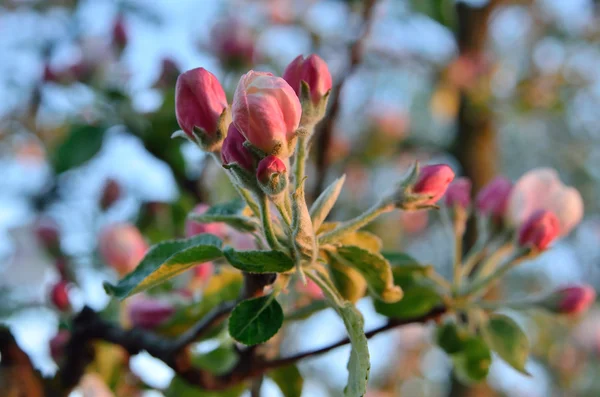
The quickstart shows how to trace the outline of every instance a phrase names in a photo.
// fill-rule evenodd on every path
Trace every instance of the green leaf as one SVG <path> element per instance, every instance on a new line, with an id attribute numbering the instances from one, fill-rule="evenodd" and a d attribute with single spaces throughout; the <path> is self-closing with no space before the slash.
<path id="1" fill-rule="evenodd" d="M 491 348 L 495 352 L 510 365 L 518 371 L 524 374 L 529 375 L 525 368 L 529 353 L 529 342 L 525 334 L 514 320 L 505 315 L 495 314 L 490 317 L 488 322 L 483 330 L 483 337 Z"/>
<path id="2" fill-rule="evenodd" d="M 198 264 L 214 260 L 222 256 L 221 246 L 223 242 L 217 237 L 210 234 L 200 234 L 187 239 L 166 241 L 155 245 L 149 250 L 138 266 L 115 285 L 104 283 L 105 290 L 119 299 L 123 299 L 131 295 L 158 285 L 171 278 Z"/>
<path id="3" fill-rule="evenodd" d="M 479 337 L 470 337 L 464 344 L 461 352 L 452 356 L 456 375 L 462 382 L 468 384 L 480 382 L 486 378 L 491 364 L 491 353 L 489 348 L 485 342 Z"/>
<path id="4" fill-rule="evenodd" d="M 326 188 L 312 205 L 310 211 L 310 215 L 314 230 L 318 230 L 337 201 L 345 180 L 345 175 L 343 175 Z"/>
<path id="5" fill-rule="evenodd" d="M 310 278 L 318 284 L 323 291 L 328 301 L 342 319 L 346 328 L 352 347 L 349 361 L 347 366 L 348 370 L 348 382 L 344 391 L 345 397 L 350 397 L 365 396 L 370 369 L 370 358 L 368 348 L 368 341 L 364 332 L 364 321 L 362 315 L 351 302 L 345 301 L 339 294 L 331 282 L 324 274 L 319 272 L 315 274 L 311 273 L 306 273 Z"/>
<path id="6" fill-rule="evenodd" d="M 242 215 L 242 214 L 247 204 L 242 200 L 237 199 L 226 203 L 217 205 L 210 208 L 205 212 L 201 214 L 190 213 L 188 217 L 195 222 L 203 223 L 222 222 L 242 232 L 252 232 L 258 230 L 259 226 L 258 222 L 253 218 Z"/>
<path id="7" fill-rule="evenodd" d="M 276 273 L 285 272 L 291 270 L 294 266 L 294 261 L 282 252 L 278 251 L 238 251 L 228 246 L 224 251 L 224 255 L 231 265 L 240 270 L 252 273 Z"/>
<path id="8" fill-rule="evenodd" d="M 237 270 L 229 268 L 223 268 L 221 272 L 212 276 L 203 291 L 202 301 L 181 308 L 175 312 L 166 323 L 160 325 L 158 332 L 163 335 L 174 337 L 186 331 L 215 307 L 224 302 L 228 302 L 235 301 L 239 296 L 243 286 L 243 275 Z M 205 337 L 211 337 L 210 333 Z"/>
<path id="9" fill-rule="evenodd" d="M 294 364 L 272 370 L 267 374 L 279 387 L 284 397 L 300 397 L 302 393 L 304 379 L 298 369 Z"/>
<path id="10" fill-rule="evenodd" d="M 376 311 L 383 315 L 394 318 L 412 318 L 421 316 L 426 314 L 442 302 L 435 289 L 427 286 L 414 285 L 405 289 L 403 299 L 394 303 L 386 303 L 379 300 L 374 300 L 374 306 Z"/>
<path id="11" fill-rule="evenodd" d="M 369 232 L 365 231 L 358 231 L 353 233 L 347 234 L 343 236 L 338 240 L 341 245 L 356 246 L 366 250 L 374 253 L 378 253 L 381 251 L 383 243 L 379 237 Z"/>
<path id="12" fill-rule="evenodd" d="M 344 264 L 357 270 L 366 280 L 369 291 L 377 298 L 387 302 L 395 302 L 401 299 L 403 294 L 401 288 L 394 284 L 392 269 L 388 261 L 380 255 L 356 246 L 343 246 L 338 248 L 337 254 L 332 254 L 335 258 Z"/>
<path id="13" fill-rule="evenodd" d="M 283 323 L 284 315 L 281 307 L 272 294 L 243 301 L 237 305 L 231 314 L 229 321 L 229 333 L 233 338 L 242 343 L 250 346 L 266 342 L 268 340 L 277 333 Z"/>
<path id="14" fill-rule="evenodd" d="M 458 353 L 462 350 L 465 342 L 468 338 L 467 334 L 458 328 L 456 324 L 452 322 L 447 322 L 438 327 L 436 335 L 437 344 L 447 353 L 450 355 Z"/>
<path id="15" fill-rule="evenodd" d="M 217 391 L 203 390 L 196 386 L 190 385 L 184 380 L 182 378 L 175 376 L 165 392 L 165 397 L 240 397 L 245 391 L 248 385 L 242 383 L 231 388 L 230 389 Z"/>
<path id="16" fill-rule="evenodd" d="M 367 288 L 367 283 L 361 273 L 355 269 L 337 261 L 334 257 L 329 257 L 329 268 L 332 281 L 336 288 L 344 299 L 354 303 L 361 299 L 365 295 Z"/>
<path id="17" fill-rule="evenodd" d="M 206 370 L 216 375 L 221 375 L 226 373 L 232 369 L 237 363 L 239 358 L 236 352 L 234 351 L 233 346 L 220 346 L 207 353 L 199 354 L 193 352 L 191 360 L 193 366 Z"/>
<path id="18" fill-rule="evenodd" d="M 79 124 L 73 126 L 71 130 L 67 136 L 56 149 L 53 161 L 54 170 L 57 174 L 79 166 L 91 159 L 101 149 L 105 131 L 103 127 L 91 125 L 83 125 Z"/>
<path id="19" fill-rule="evenodd" d="M 399 252 L 382 252 L 382 256 L 388 260 L 392 266 L 415 266 L 422 267 L 416 259 L 409 255 L 405 253 Z"/>
<path id="20" fill-rule="evenodd" d="M 394 283 L 404 289 L 419 283 L 432 270 L 432 266 L 426 266 L 422 265 L 414 258 L 404 253 L 396 252 L 383 252 L 382 255 L 392 264 L 392 271 L 394 278 Z"/>

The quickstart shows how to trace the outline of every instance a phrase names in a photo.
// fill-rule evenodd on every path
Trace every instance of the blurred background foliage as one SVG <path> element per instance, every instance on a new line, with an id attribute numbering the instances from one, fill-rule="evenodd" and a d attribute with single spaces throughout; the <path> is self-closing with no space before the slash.
<path id="1" fill-rule="evenodd" d="M 73 305 L 104 309 L 109 303 L 101 282 L 119 277 L 96 254 L 99 230 L 114 222 L 135 222 L 150 243 L 183 235 L 185 215 L 199 202 L 216 203 L 234 195 L 222 170 L 185 140 L 170 138 L 178 128 L 174 110 L 174 87 L 178 72 L 202 65 L 218 76 L 230 100 L 240 75 L 250 68 L 278 73 L 298 54 L 318 53 L 328 64 L 335 80 L 329 120 L 321 125 L 307 183 L 312 194 L 344 172 L 349 179 L 334 217 L 347 217 L 370 205 L 381 192 L 391 188 L 414 160 L 450 163 L 461 174 L 471 178 L 476 191 L 498 173 L 515 180 L 528 169 L 541 166 L 556 167 L 563 180 L 576 187 L 584 196 L 586 215 L 581 227 L 547 254 L 512 273 L 504 288 L 522 292 L 545 290 L 562 283 L 586 281 L 598 287 L 600 228 L 598 197 L 600 190 L 600 2 L 590 0 L 89 0 L 2 0 L 0 7 L 0 160 L 0 320 L 11 326 L 19 344 L 45 375 L 57 369 L 49 354 L 48 342 L 64 320 L 48 303 L 49 288 L 60 276 L 54 259 L 45 252 L 35 233 L 42 220 L 56 222 L 60 231 L 60 248 L 68 258 L 75 285 L 69 292 Z M 431 341 L 427 327 L 411 326 L 373 339 L 371 396 L 599 396 L 600 310 L 594 310 L 578 322 L 556 320 L 537 314 L 520 318 L 535 348 L 527 368 L 532 375 L 526 378 L 495 359 L 487 384 L 466 388 L 454 382 L 447 357 Z M 182 391 L 171 373 L 146 355 L 129 357 L 117 347 L 99 343 L 94 368 L 82 384 L 100 394 L 108 385 L 116 396 L 153 395 L 208 395 Z M 425 263 L 440 263 L 442 274 L 450 272 L 449 226 L 433 213 L 387 215 L 376 226 L 387 247 L 405 250 Z M 300 364 L 307 396 L 332 395 L 345 381 L 345 349 Z M 282 350 L 294 352 L 335 339 L 344 332 L 327 311 L 287 330 Z M 119 186 L 118 200 L 105 211 L 99 204 L 110 179 Z M 368 303 L 360 302 L 369 327 L 382 322 Z M 270 379 L 264 387 L 264 395 L 281 395 Z M 119 306 L 113 301 L 105 312 L 118 319 Z"/>

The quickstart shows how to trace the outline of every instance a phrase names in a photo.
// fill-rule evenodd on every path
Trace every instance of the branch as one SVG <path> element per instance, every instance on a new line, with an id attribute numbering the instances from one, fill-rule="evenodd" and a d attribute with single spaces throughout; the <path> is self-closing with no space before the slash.
<path id="1" fill-rule="evenodd" d="M 346 72 L 340 79 L 338 83 L 333 86 L 330 97 L 332 100 L 329 110 L 324 118 L 318 125 L 311 142 L 315 139 L 317 140 L 316 145 L 318 149 L 316 153 L 316 180 L 311 197 L 316 198 L 322 190 L 325 182 L 328 159 L 327 158 L 332 139 L 335 121 L 338 115 L 340 108 L 340 94 L 348 77 L 355 71 L 361 60 L 361 50 L 365 39 L 368 35 L 371 29 L 372 23 L 372 15 L 376 0 L 366 0 L 362 14 L 363 24 L 363 30 L 360 36 L 352 45 L 350 49 L 350 64 Z"/>
<path id="2" fill-rule="evenodd" d="M 0 389 L 8 396 L 17 396 L 40 397 L 48 395 L 45 391 L 41 376 L 34 368 L 28 356 L 19 346 L 9 329 L 2 327 L 0 331 Z"/>

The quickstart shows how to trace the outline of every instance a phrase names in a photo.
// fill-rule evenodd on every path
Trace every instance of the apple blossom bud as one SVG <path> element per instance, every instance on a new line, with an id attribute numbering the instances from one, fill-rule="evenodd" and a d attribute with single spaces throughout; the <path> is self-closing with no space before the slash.
<path id="1" fill-rule="evenodd" d="M 69 283 L 65 280 L 61 280 L 53 286 L 50 292 L 50 299 L 53 305 L 59 310 L 64 312 L 70 309 L 70 302 L 68 293 L 68 289 Z"/>
<path id="2" fill-rule="evenodd" d="M 549 310 L 556 313 L 565 314 L 576 315 L 587 311 L 594 302 L 596 297 L 596 291 L 589 285 L 576 285 L 564 287 L 550 294 L 543 302 L 543 306 Z"/>
<path id="3" fill-rule="evenodd" d="M 256 174 L 259 185 L 266 195 L 274 196 L 284 191 L 288 183 L 286 164 L 278 157 L 270 155 L 261 160 L 258 165 Z"/>
<path id="4" fill-rule="evenodd" d="M 158 79 L 155 86 L 163 89 L 172 87 L 172 85 L 176 83 L 177 78 L 180 74 L 180 70 L 175 61 L 169 58 L 164 58 L 161 63 L 161 71 Z"/>
<path id="5" fill-rule="evenodd" d="M 148 248 L 146 243 L 140 232 L 135 226 L 128 224 L 115 224 L 108 227 L 100 234 L 99 241 L 99 252 L 107 264 L 116 270 L 122 276 L 134 270 L 143 258 Z"/>
<path id="6" fill-rule="evenodd" d="M 192 140 L 200 142 L 204 150 L 215 151 L 219 149 L 226 134 L 226 123 L 228 127 L 227 108 L 228 104 L 224 90 L 215 76 L 203 68 L 196 68 L 187 71 L 179 76 L 176 83 L 175 102 L 176 115 L 179 126 Z"/>
<path id="7" fill-rule="evenodd" d="M 209 233 L 217 236 L 222 239 L 226 238 L 227 234 L 227 225 L 221 222 L 201 223 L 188 218 L 185 223 L 185 231 L 186 237 L 191 237 L 195 235 L 205 233 Z M 200 215 L 206 212 L 209 208 L 209 206 L 205 204 L 199 204 L 192 210 L 192 214 Z"/>
<path id="8" fill-rule="evenodd" d="M 202 284 L 206 283 L 214 273 L 214 265 L 211 261 L 206 263 L 203 263 L 194 267 L 193 269 L 194 279 Z"/>
<path id="9" fill-rule="evenodd" d="M 215 24 L 211 32 L 211 47 L 219 58 L 228 66 L 235 69 L 239 69 L 246 67 L 252 63 L 255 52 L 255 42 L 252 31 L 243 22 L 236 18 L 227 18 Z"/>
<path id="10" fill-rule="evenodd" d="M 310 92 L 310 98 L 313 104 L 317 105 L 321 100 L 330 90 L 332 86 L 332 79 L 327 64 L 317 54 L 311 54 L 305 59 L 301 54 L 291 62 L 286 68 L 282 76 L 294 90 L 299 97 L 301 96 L 301 81 L 307 82 Z"/>
<path id="11" fill-rule="evenodd" d="M 60 239 L 59 226 L 52 218 L 44 217 L 39 219 L 36 223 L 34 227 L 35 234 L 36 234 L 38 239 L 41 243 L 51 254 L 56 255 L 60 254 Z"/>
<path id="12" fill-rule="evenodd" d="M 311 279 L 307 279 L 305 284 L 300 280 L 297 281 L 296 286 L 296 290 L 301 294 L 317 300 L 324 299 L 324 294 L 320 287 Z"/>
<path id="13" fill-rule="evenodd" d="M 293 152 L 296 134 L 299 124 L 302 110 L 298 98 L 293 90 L 286 81 L 269 73 L 251 71 L 242 76 L 235 91 L 232 108 L 233 122 L 242 135 L 255 147 L 262 151 L 267 155 L 271 154 L 284 158 L 290 157 Z"/>
<path id="14" fill-rule="evenodd" d="M 65 329 L 61 329 L 49 342 L 49 346 L 51 357 L 55 360 L 53 361 L 58 361 L 64 354 L 66 346 L 70 339 L 71 335 L 69 331 Z"/>
<path id="15" fill-rule="evenodd" d="M 119 183 L 113 179 L 107 179 L 102 190 L 102 194 L 100 200 L 100 207 L 102 210 L 106 210 L 112 206 L 119 198 L 121 194 L 121 189 Z"/>
<path id="16" fill-rule="evenodd" d="M 128 40 L 128 36 L 126 28 L 124 19 L 122 15 L 119 15 L 115 21 L 112 29 L 113 43 L 119 50 L 123 50 L 127 44 Z"/>
<path id="17" fill-rule="evenodd" d="M 223 165 L 228 166 L 235 163 L 243 169 L 250 171 L 254 170 L 254 158 L 251 152 L 244 144 L 247 140 L 232 123 L 229 127 L 227 136 L 224 141 L 221 151 L 221 157 Z"/>
<path id="18" fill-rule="evenodd" d="M 449 185 L 444 197 L 445 204 L 450 207 L 459 207 L 465 209 L 469 207 L 471 199 L 471 182 L 468 178 L 462 177 L 456 179 Z"/>
<path id="19" fill-rule="evenodd" d="M 518 244 L 525 247 L 528 246 L 540 250 L 546 249 L 560 234 L 560 227 L 559 220 L 553 212 L 545 210 L 538 210 L 528 218 L 528 220 L 520 227 L 518 235 Z"/>
<path id="20" fill-rule="evenodd" d="M 57 82 L 59 81 L 59 77 L 57 74 L 49 64 L 45 64 L 44 66 L 43 77 L 42 77 L 44 82 Z"/>
<path id="21" fill-rule="evenodd" d="M 418 174 L 417 179 L 412 188 L 412 192 L 419 195 L 430 196 L 426 199 L 425 199 L 418 204 L 423 205 L 434 205 L 445 193 L 449 185 L 453 180 L 455 175 L 452 169 L 447 164 L 437 164 L 423 167 Z"/>
<path id="22" fill-rule="evenodd" d="M 131 300 L 127 307 L 127 314 L 132 326 L 145 329 L 154 329 L 174 314 L 176 308 L 170 303 L 162 300 L 143 296 L 141 296 L 136 299 Z"/>
<path id="23" fill-rule="evenodd" d="M 498 218 L 504 217 L 508 203 L 508 200 L 512 190 L 513 184 L 509 179 L 500 176 L 494 179 L 484 187 L 478 194 L 476 198 L 476 206 L 479 212 L 485 215 L 489 215 Z"/>

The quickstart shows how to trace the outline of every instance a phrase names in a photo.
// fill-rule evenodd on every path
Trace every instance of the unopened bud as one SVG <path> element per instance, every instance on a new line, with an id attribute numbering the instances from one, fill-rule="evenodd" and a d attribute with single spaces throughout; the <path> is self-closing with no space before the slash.
<path id="1" fill-rule="evenodd" d="M 175 311 L 175 307 L 170 303 L 165 301 L 144 296 L 141 296 L 136 299 L 132 300 L 127 307 L 128 316 L 132 326 L 145 329 L 153 329 L 160 325 L 171 317 Z"/>
<path id="2" fill-rule="evenodd" d="M 538 210 L 530 216 L 520 228 L 518 235 L 518 244 L 524 247 L 530 247 L 539 250 L 544 250 L 560 235 L 560 227 L 559 220 L 553 212 L 545 210 Z"/>
<path id="3" fill-rule="evenodd" d="M 53 286 L 50 292 L 50 299 L 53 305 L 60 311 L 67 311 L 71 308 L 68 291 L 69 284 L 66 280 L 61 280 Z"/>
<path id="4" fill-rule="evenodd" d="M 465 209 L 470 206 L 471 198 L 471 182 L 468 178 L 462 177 L 454 180 L 448 187 L 444 196 L 444 201 L 447 206 L 452 207 L 459 207 Z"/>
<path id="5" fill-rule="evenodd" d="M 106 210 L 112 206 L 120 197 L 121 193 L 121 189 L 119 183 L 113 179 L 108 179 L 105 183 L 102 191 L 102 195 L 100 199 L 100 206 L 102 210 Z"/>
<path id="6" fill-rule="evenodd" d="M 396 206 L 405 210 L 416 210 L 434 207 L 436 203 L 445 193 L 455 174 L 448 165 L 441 164 L 426 166 L 420 169 L 417 163 L 401 185 L 402 191 L 400 191 L 394 199 Z"/>
<path id="7" fill-rule="evenodd" d="M 128 40 L 128 36 L 126 28 L 124 19 L 122 15 L 119 15 L 115 21 L 113 26 L 112 33 L 113 39 L 113 43 L 121 52 L 127 44 Z"/>
<path id="8" fill-rule="evenodd" d="M 107 227 L 101 234 L 99 240 L 99 252 L 107 264 L 112 267 L 122 276 L 134 270 L 143 258 L 148 248 L 146 243 L 140 232 L 135 226 L 128 224 L 117 224 Z"/>
<path id="9" fill-rule="evenodd" d="M 42 244 L 51 254 L 56 255 L 60 254 L 60 239 L 59 226 L 52 218 L 44 217 L 39 219 L 34 227 L 35 233 Z"/>
<path id="10" fill-rule="evenodd" d="M 70 339 L 71 335 L 69 331 L 65 329 L 61 329 L 49 342 L 50 353 L 55 362 L 59 361 L 59 360 L 64 354 L 66 346 Z"/>
<path id="11" fill-rule="evenodd" d="M 596 291 L 589 285 L 577 285 L 562 288 L 550 294 L 543 302 L 544 307 L 553 312 L 563 314 L 576 315 L 587 311 L 594 302 L 596 297 Z"/>
<path id="12" fill-rule="evenodd" d="M 180 127 L 190 139 L 200 144 L 203 149 L 211 152 L 220 150 L 222 142 L 225 137 L 229 123 L 226 95 L 221 85 L 215 76 L 203 68 L 195 68 L 180 75 L 177 80 L 175 98 L 176 117 Z"/>
<path id="13" fill-rule="evenodd" d="M 279 194 L 285 190 L 288 184 L 287 171 L 285 163 L 278 157 L 270 155 L 261 160 L 258 165 L 256 177 L 262 190 L 269 196 L 274 196 Z"/>
<path id="14" fill-rule="evenodd" d="M 497 177 L 486 185 L 478 194 L 476 198 L 476 209 L 482 214 L 491 216 L 499 219 L 503 217 L 506 211 L 513 185 L 511 181 L 504 177 Z"/>

